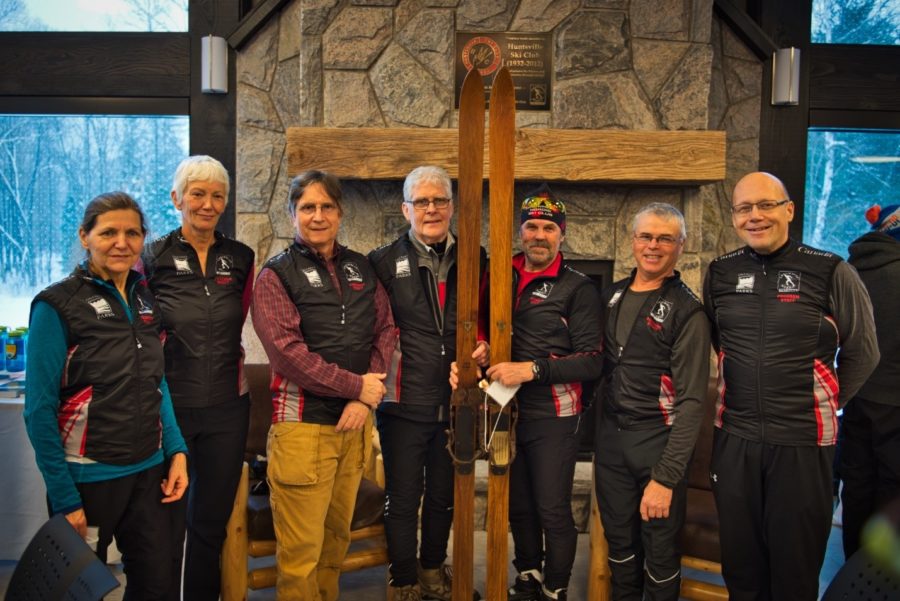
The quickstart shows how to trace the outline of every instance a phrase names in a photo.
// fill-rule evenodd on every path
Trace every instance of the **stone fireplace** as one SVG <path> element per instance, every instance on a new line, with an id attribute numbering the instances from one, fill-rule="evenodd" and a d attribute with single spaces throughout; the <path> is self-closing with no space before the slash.
<path id="1" fill-rule="evenodd" d="M 284 201 L 292 172 L 288 164 L 287 129 L 294 127 L 455 128 L 457 116 L 452 104 L 455 31 L 552 32 L 554 51 L 552 111 L 517 113 L 518 128 L 646 130 L 725 130 L 727 155 L 725 180 L 703 185 L 666 185 L 552 182 L 551 187 L 567 204 L 569 225 L 563 251 L 567 259 L 611 262 L 614 279 L 624 276 L 632 267 L 629 223 L 638 209 L 650 201 L 669 202 L 684 211 L 689 234 L 679 268 L 688 284 L 698 292 L 705 267 L 713 257 L 740 244 L 730 225 L 727 194 L 736 179 L 757 166 L 761 71 L 761 63 L 712 11 L 712 0 L 350 0 L 292 0 L 242 49 L 237 58 L 237 167 L 235 177 L 238 238 L 255 248 L 260 263 L 289 245 L 293 233 Z M 400 209 L 402 181 L 394 179 L 345 180 L 345 214 L 339 240 L 362 253 L 394 239 L 406 226 Z M 249 361 L 265 360 L 250 326 L 246 330 Z M 516 199 L 538 182 L 517 181 Z"/>

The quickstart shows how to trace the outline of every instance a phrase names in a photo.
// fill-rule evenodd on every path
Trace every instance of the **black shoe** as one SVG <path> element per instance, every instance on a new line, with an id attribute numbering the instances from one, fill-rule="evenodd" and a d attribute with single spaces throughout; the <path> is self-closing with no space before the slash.
<path id="1" fill-rule="evenodd" d="M 541 576 L 537 570 L 527 570 L 517 575 L 514 585 L 508 589 L 507 601 L 541 601 Z"/>

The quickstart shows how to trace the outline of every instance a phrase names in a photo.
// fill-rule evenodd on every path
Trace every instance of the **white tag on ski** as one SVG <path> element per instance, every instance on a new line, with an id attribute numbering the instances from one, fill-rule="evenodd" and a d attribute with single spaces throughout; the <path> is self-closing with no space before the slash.
<path id="1" fill-rule="evenodd" d="M 502 407 L 505 407 L 510 401 L 520 387 L 520 385 L 516 385 L 513 387 L 509 387 L 502 384 L 498 380 L 491 382 L 486 391 L 486 394 L 491 397 L 494 401 Z"/>

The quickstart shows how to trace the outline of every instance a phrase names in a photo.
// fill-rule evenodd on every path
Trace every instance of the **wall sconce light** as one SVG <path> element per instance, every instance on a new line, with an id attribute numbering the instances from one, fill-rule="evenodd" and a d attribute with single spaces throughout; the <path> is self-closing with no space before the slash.
<path id="1" fill-rule="evenodd" d="M 201 91 L 205 93 L 228 94 L 228 50 L 226 38 L 209 35 L 201 38 Z"/>
<path id="2" fill-rule="evenodd" d="M 800 49 L 793 47 L 777 49 L 773 54 L 772 79 L 772 88 L 771 105 L 798 105 L 799 101 L 800 66 Z"/>

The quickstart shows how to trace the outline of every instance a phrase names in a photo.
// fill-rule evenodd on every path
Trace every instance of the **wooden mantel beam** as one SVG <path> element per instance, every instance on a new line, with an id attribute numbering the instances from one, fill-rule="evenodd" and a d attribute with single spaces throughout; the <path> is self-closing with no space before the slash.
<path id="1" fill-rule="evenodd" d="M 516 178 L 521 180 L 672 185 L 696 185 L 723 180 L 725 176 L 726 140 L 724 131 L 645 131 L 546 129 L 518 129 L 516 148 Z M 432 164 L 443 166 L 455 179 L 457 168 L 457 129 L 394 128 L 295 128 L 287 131 L 288 166 L 291 177 L 307 169 L 326 170 L 342 178 L 361 179 L 401 179 L 417 165 Z M 488 152 L 485 148 L 485 178 L 488 174 Z"/>

